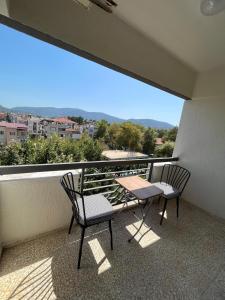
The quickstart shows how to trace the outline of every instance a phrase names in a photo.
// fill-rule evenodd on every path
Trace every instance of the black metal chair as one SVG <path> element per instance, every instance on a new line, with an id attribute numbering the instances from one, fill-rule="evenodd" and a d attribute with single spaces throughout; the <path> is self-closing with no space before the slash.
<path id="1" fill-rule="evenodd" d="M 180 198 L 185 187 L 190 177 L 190 172 L 186 169 L 177 165 L 165 164 L 162 171 L 161 175 L 160 182 L 154 183 L 156 186 L 163 190 L 163 195 L 159 198 L 159 202 L 161 197 L 165 199 L 162 216 L 161 215 L 160 225 L 162 225 L 163 220 L 167 205 L 168 200 L 170 200 L 176 198 L 177 208 L 177 219 L 179 216 L 179 204 Z"/>
<path id="2" fill-rule="evenodd" d="M 60 180 L 61 184 L 69 198 L 72 204 L 72 216 L 69 228 L 69 233 L 70 235 L 74 219 L 81 227 L 81 236 L 79 252 L 78 263 L 78 270 L 80 267 L 82 252 L 83 243 L 85 231 L 86 228 L 94 225 L 108 221 L 109 223 L 109 228 L 111 240 L 111 248 L 113 251 L 113 246 L 112 227 L 111 223 L 113 212 L 112 206 L 109 202 L 103 195 L 99 194 L 88 196 L 83 196 L 83 194 L 75 190 L 73 174 L 70 172 L 64 175 Z"/>

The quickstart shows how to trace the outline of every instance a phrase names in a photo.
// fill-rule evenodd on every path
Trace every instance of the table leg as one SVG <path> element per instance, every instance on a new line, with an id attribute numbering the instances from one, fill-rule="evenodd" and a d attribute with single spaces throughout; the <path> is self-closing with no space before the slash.
<path id="1" fill-rule="evenodd" d="M 139 232 L 143 225 L 150 209 L 152 202 L 153 201 L 147 200 L 146 199 L 146 203 L 145 203 L 143 208 L 142 211 L 142 220 L 140 225 L 138 229 L 134 235 L 129 239 L 128 238 L 128 242 L 131 242 Z M 145 209 L 146 205 L 147 207 L 148 202 L 150 202 L 148 207 L 147 208 L 145 212 Z"/>

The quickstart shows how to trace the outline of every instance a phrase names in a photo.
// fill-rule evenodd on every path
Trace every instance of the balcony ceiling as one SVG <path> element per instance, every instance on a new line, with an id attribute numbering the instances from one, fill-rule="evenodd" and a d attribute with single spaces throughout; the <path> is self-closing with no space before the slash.
<path id="1" fill-rule="evenodd" d="M 225 11 L 217 15 L 208 17 L 202 15 L 200 11 L 200 0 L 144 0 L 140 1 L 136 0 L 117 0 L 118 7 L 115 11 L 116 15 L 130 25 L 134 27 L 146 36 L 156 42 L 165 49 L 177 57 L 196 71 L 200 72 L 208 70 L 225 64 L 225 36 L 224 32 L 225 24 Z"/>

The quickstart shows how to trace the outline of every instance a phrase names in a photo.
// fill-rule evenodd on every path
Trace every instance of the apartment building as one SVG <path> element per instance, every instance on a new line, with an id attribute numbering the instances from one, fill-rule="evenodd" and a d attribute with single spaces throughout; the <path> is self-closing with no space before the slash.
<path id="1" fill-rule="evenodd" d="M 41 118 L 30 116 L 27 120 L 28 132 L 29 135 L 34 136 L 40 135 L 42 131 Z"/>
<path id="2" fill-rule="evenodd" d="M 56 125 L 57 125 L 58 131 L 58 135 L 61 137 L 66 137 L 68 136 L 67 129 L 75 129 L 75 127 L 77 124 L 76 122 L 72 121 L 69 119 L 65 117 L 62 117 L 58 118 L 54 118 L 53 120 Z"/>
<path id="3" fill-rule="evenodd" d="M 0 144 L 3 145 L 7 145 L 11 143 L 12 142 L 21 142 L 25 141 L 28 135 L 27 125 L 16 123 L 11 123 L 3 121 L 1 122 L 0 123 Z"/>
<path id="4" fill-rule="evenodd" d="M 52 119 L 48 118 L 43 118 L 45 119 L 40 120 L 40 125 L 41 135 L 47 137 L 49 137 L 54 134 L 58 134 L 58 126 L 56 122 Z"/>

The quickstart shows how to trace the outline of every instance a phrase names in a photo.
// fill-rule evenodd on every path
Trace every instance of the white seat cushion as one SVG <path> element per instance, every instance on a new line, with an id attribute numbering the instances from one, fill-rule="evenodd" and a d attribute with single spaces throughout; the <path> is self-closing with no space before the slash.
<path id="1" fill-rule="evenodd" d="M 85 212 L 87 224 L 88 225 L 96 224 L 102 222 L 109 220 L 112 218 L 113 210 L 112 206 L 108 200 L 102 195 L 101 194 L 97 194 L 95 195 L 85 196 L 84 198 Z M 84 218 L 84 214 L 83 210 L 82 199 L 80 198 L 76 201 L 78 201 L 79 211 L 79 219 L 81 224 L 85 225 Z"/>
<path id="2" fill-rule="evenodd" d="M 178 197 L 180 194 L 180 192 L 175 188 L 168 184 L 164 182 L 156 182 L 158 183 L 154 183 L 154 185 L 161 189 L 162 191 L 163 189 L 163 197 L 167 199 L 170 199 Z"/>

